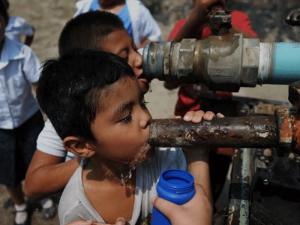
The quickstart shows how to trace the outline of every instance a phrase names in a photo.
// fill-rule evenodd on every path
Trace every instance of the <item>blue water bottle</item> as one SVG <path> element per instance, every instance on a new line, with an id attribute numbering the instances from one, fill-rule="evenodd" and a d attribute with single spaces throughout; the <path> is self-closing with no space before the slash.
<path id="1" fill-rule="evenodd" d="M 157 188 L 158 196 L 169 201 L 179 205 L 185 204 L 187 202 L 193 197 L 195 193 L 194 178 L 189 172 L 183 170 L 177 169 L 169 169 L 162 172 L 160 176 L 159 183 L 158 181 Z M 153 207 L 152 220 L 151 225 L 171 225 L 169 219 L 163 215 L 160 211 Z"/>

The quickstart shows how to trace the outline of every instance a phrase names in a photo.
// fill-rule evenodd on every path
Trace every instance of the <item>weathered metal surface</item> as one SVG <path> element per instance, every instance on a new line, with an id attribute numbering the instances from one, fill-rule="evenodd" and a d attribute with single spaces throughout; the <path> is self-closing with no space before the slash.
<path id="1" fill-rule="evenodd" d="M 300 115 L 298 114 L 294 115 L 293 114 L 292 122 L 293 138 L 292 143 L 293 141 L 293 146 L 292 146 L 295 150 L 296 153 L 297 151 L 299 155 L 300 151 Z"/>
<path id="2" fill-rule="evenodd" d="M 186 122 L 180 119 L 157 119 L 152 121 L 150 128 L 150 144 L 154 146 L 169 147 L 207 146 L 210 147 L 253 148 L 269 148 L 273 147 L 282 149 L 280 153 L 286 153 L 291 152 L 300 153 L 300 116 L 290 109 L 285 107 L 277 108 L 276 110 L 275 116 L 260 116 L 238 117 L 216 118 L 210 122 L 204 121 L 198 124 L 195 124 L 191 122 Z"/>
<path id="3" fill-rule="evenodd" d="M 299 154 L 300 152 L 300 115 L 295 112 L 297 111 L 294 111 L 288 108 L 284 107 L 276 109 L 276 110 L 275 116 L 276 115 L 279 134 L 278 136 L 279 138 L 279 145 L 282 152 L 282 150 L 286 152 L 292 151 Z"/>
<path id="4" fill-rule="evenodd" d="M 230 225 L 242 224 L 245 225 L 249 224 L 249 217 L 250 195 L 250 186 L 252 174 L 251 171 L 251 149 L 235 149 L 235 152 L 233 156 L 233 165 L 231 177 L 230 191 L 229 194 L 228 217 L 227 224 Z"/>
<path id="5" fill-rule="evenodd" d="M 262 117 L 239 117 L 217 118 L 209 122 L 203 120 L 200 124 L 195 124 L 191 122 L 188 123 L 180 119 L 161 119 L 153 120 L 150 127 L 150 142 L 153 146 L 170 147 L 202 146 L 219 147 L 274 147 L 278 146 L 277 124 L 276 126 L 275 116 L 266 116 Z"/>
<path id="6" fill-rule="evenodd" d="M 183 83 L 200 83 L 212 90 L 220 90 L 233 92 L 238 91 L 240 87 L 254 87 L 258 84 L 288 84 L 299 81 L 299 71 L 300 43 L 264 43 L 259 41 L 259 39 L 251 39 L 243 38 L 243 34 L 229 34 L 222 36 L 211 36 L 203 40 L 189 39 L 184 39 L 180 42 L 176 42 L 146 43 L 143 53 L 143 62 L 144 77 L 149 81 L 156 78 L 160 80 L 171 81 L 179 81 Z"/>
<path id="7" fill-rule="evenodd" d="M 278 126 L 279 132 L 279 142 L 281 147 L 285 149 L 291 149 L 292 145 L 292 138 L 293 134 L 292 129 L 292 119 L 289 112 L 289 109 L 287 108 L 281 107 L 283 108 L 276 109 L 276 113 Z"/>

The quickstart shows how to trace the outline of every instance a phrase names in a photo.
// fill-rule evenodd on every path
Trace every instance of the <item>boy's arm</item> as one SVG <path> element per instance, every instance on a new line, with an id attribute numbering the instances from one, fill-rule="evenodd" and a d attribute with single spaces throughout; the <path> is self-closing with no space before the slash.
<path id="1" fill-rule="evenodd" d="M 199 33 L 202 32 L 203 25 L 208 21 L 208 17 L 210 12 L 210 8 L 214 5 L 218 4 L 224 6 L 225 3 L 224 0 L 196 0 L 193 9 L 190 14 L 187 20 L 184 24 L 180 29 L 177 34 L 174 38 L 173 41 L 178 42 L 182 40 L 184 38 L 199 38 Z"/>
<path id="2" fill-rule="evenodd" d="M 188 149 L 185 153 L 187 163 L 188 167 L 188 171 L 193 175 L 195 180 L 195 184 L 198 184 L 202 186 L 210 202 L 212 203 L 212 196 L 210 178 L 208 155 L 208 149 Z"/>
<path id="3" fill-rule="evenodd" d="M 34 34 L 35 30 L 34 27 L 31 26 L 33 31 L 32 35 L 26 35 L 25 39 L 24 44 L 28 46 L 31 46 L 32 43 L 34 38 Z"/>
<path id="4" fill-rule="evenodd" d="M 79 159 L 73 159 L 65 163 L 65 159 L 67 152 L 64 147 L 61 139 L 56 132 L 54 128 L 49 120 L 47 120 L 43 129 L 39 135 L 37 142 L 37 149 L 28 168 L 25 180 L 25 194 L 33 200 L 37 200 L 42 199 L 51 195 L 57 194 L 63 190 L 70 178 L 75 171 L 79 164 Z"/>
<path id="5" fill-rule="evenodd" d="M 185 155 L 188 167 L 188 171 L 194 176 L 195 182 L 195 183 L 201 185 L 203 188 L 212 205 L 212 196 L 210 180 L 209 166 L 208 155 L 208 149 L 206 148 L 185 148 Z M 205 113 L 201 110 L 197 111 L 191 111 L 187 112 L 183 118 L 186 121 L 190 121 L 194 123 L 198 123 L 202 121 L 203 120 L 209 121 L 213 119 L 215 117 L 214 113 L 209 111 Z M 224 117 L 222 114 L 218 113 L 217 116 L 219 118 Z"/>
<path id="6" fill-rule="evenodd" d="M 27 197 L 34 201 L 39 200 L 58 193 L 62 191 L 75 171 L 78 167 L 81 160 L 77 157 L 69 161 L 65 162 L 65 158 L 52 155 L 43 152 L 37 149 L 33 157 L 29 167 L 27 171 L 24 190 Z"/>
<path id="7" fill-rule="evenodd" d="M 37 87 L 37 82 L 33 83 L 32 84 L 33 94 L 36 95 Z"/>

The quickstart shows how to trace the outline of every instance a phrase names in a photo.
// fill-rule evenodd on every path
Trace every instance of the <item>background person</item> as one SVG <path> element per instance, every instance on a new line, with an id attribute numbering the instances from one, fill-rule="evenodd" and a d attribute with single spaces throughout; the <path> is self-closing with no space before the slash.
<path id="1" fill-rule="evenodd" d="M 34 27 L 27 22 L 24 18 L 17 16 L 9 16 L 9 21 L 6 27 L 5 32 L 6 36 L 11 39 L 15 41 L 21 42 L 21 35 L 25 35 L 24 45 L 25 44 L 29 46 L 32 44 L 34 36 Z M 2 0 L 5 6 L 7 11 L 8 11 L 9 7 L 9 3 L 8 0 Z"/>
<path id="2" fill-rule="evenodd" d="M 152 16 L 149 10 L 145 7 L 141 1 L 137 0 L 81 0 L 76 3 L 77 11 L 74 16 L 76 16 L 82 13 L 90 11 L 97 11 L 97 10 L 110 12 L 118 15 L 123 22 L 124 26 L 128 33 L 133 39 L 135 43 L 138 48 L 142 48 L 148 41 L 156 42 L 161 40 L 161 30 Z"/>

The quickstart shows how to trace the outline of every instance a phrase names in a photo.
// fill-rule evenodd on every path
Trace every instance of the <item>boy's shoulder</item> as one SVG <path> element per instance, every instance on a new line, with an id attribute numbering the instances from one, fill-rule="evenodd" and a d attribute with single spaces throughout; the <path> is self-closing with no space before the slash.
<path id="1" fill-rule="evenodd" d="M 71 222 L 78 219 L 92 220 L 101 222 L 103 220 L 93 207 L 89 201 L 85 194 L 84 187 L 82 181 L 82 166 L 88 161 L 85 159 L 83 159 L 80 165 L 74 173 L 68 182 L 64 190 L 59 203 L 59 218 L 61 223 L 64 224 Z"/>

